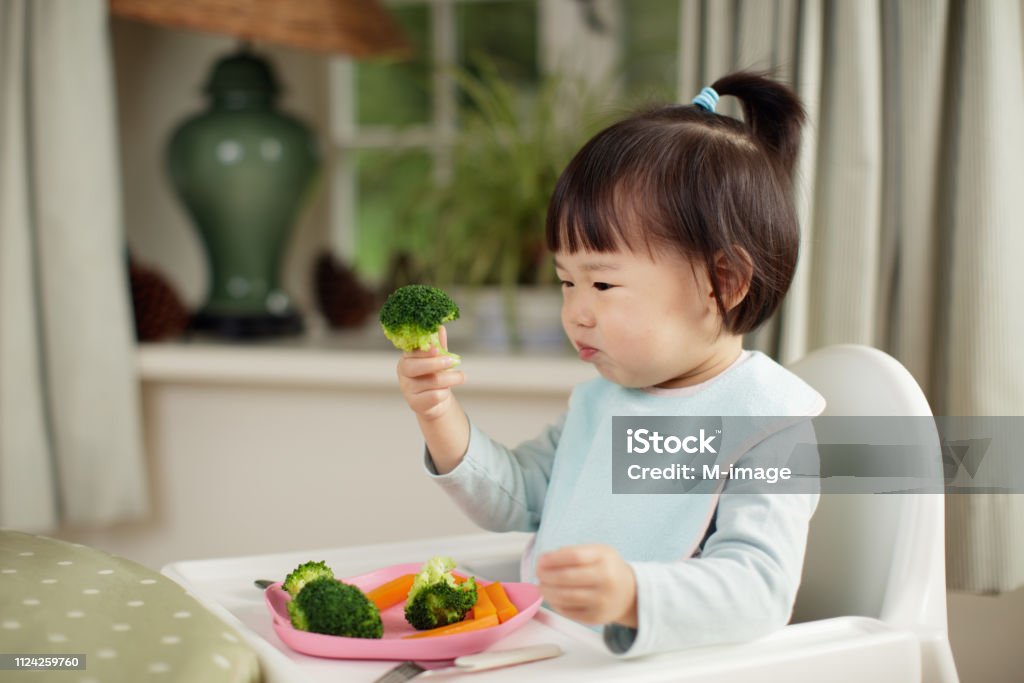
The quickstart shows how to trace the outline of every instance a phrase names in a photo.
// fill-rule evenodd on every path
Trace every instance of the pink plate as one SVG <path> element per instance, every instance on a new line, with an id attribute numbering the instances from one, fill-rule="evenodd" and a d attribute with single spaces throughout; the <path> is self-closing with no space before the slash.
<path id="1" fill-rule="evenodd" d="M 296 630 L 291 625 L 286 605 L 291 598 L 281 587 L 281 583 L 276 583 L 265 590 L 265 600 L 272 616 L 274 629 L 283 642 L 295 651 L 321 657 L 348 659 L 431 660 L 450 659 L 463 655 L 482 651 L 528 622 L 540 607 L 542 600 L 538 586 L 525 583 L 502 583 L 507 595 L 519 611 L 513 618 L 499 625 L 459 634 L 410 639 L 401 637 L 417 632 L 404 619 L 404 602 L 393 606 L 381 612 L 384 629 L 383 639 L 369 639 L 334 636 Z M 395 565 L 342 580 L 367 592 L 399 576 L 418 572 L 422 567 L 421 562 Z M 492 582 L 477 579 L 478 585 L 487 585 Z"/>

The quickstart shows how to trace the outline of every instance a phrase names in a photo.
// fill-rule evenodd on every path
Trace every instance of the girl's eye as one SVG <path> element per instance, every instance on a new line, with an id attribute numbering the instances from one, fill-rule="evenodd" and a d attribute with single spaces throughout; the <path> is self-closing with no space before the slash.
<path id="1" fill-rule="evenodd" d="M 560 281 L 560 285 L 563 287 L 572 287 L 574 283 L 567 281 L 562 280 L 564 281 Z"/>
<path id="2" fill-rule="evenodd" d="M 605 291 L 610 289 L 614 287 L 615 285 L 603 282 L 595 282 L 594 285 L 595 288 L 600 291 Z"/>

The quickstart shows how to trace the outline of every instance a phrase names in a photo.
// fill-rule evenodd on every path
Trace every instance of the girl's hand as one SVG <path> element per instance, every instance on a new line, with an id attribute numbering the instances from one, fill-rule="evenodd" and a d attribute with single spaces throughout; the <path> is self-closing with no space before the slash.
<path id="1" fill-rule="evenodd" d="M 432 348 L 428 351 L 416 351 L 404 353 L 398 363 L 397 372 L 401 391 L 411 409 L 424 420 L 431 421 L 438 419 L 447 413 L 454 403 L 450 387 L 464 383 L 464 374 L 460 371 L 448 369 L 452 367 L 452 358 L 441 354 L 437 348 Z M 439 330 L 439 336 L 442 348 L 447 351 L 446 329 L 442 325 Z"/>
<path id="2" fill-rule="evenodd" d="M 637 624 L 636 591 L 636 580 L 632 569 L 614 548 L 606 545 L 592 544 L 571 546 L 543 554 L 538 558 L 536 571 L 543 597 L 552 608 L 567 617 L 585 624 L 598 625 L 612 622 L 635 628 Z"/>

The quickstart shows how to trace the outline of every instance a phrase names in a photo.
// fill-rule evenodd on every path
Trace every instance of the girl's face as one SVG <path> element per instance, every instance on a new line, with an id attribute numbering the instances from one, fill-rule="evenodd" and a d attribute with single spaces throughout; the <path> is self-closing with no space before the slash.
<path id="1" fill-rule="evenodd" d="M 574 254 L 562 251 L 555 254 L 555 267 L 563 289 L 562 324 L 582 360 L 593 363 L 603 377 L 620 385 L 633 388 L 656 386 L 668 388 L 692 385 L 713 377 L 734 361 L 741 348 L 741 338 L 724 331 L 719 335 L 721 319 L 706 270 L 675 253 L 666 250 L 654 256 L 625 250 L 612 253 L 579 251 Z"/>

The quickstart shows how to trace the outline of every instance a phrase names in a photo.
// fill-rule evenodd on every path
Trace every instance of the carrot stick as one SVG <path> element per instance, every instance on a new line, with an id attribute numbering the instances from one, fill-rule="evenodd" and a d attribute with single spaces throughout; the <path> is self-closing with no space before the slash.
<path id="1" fill-rule="evenodd" d="M 477 600 L 472 610 L 472 619 L 480 619 L 492 615 L 497 615 L 496 609 L 489 595 L 482 585 L 477 584 Z"/>
<path id="2" fill-rule="evenodd" d="M 499 620 L 503 623 L 518 614 L 518 610 L 515 605 L 511 602 L 500 582 L 494 582 L 484 587 L 496 609 Z"/>
<path id="3" fill-rule="evenodd" d="M 413 574 L 406 574 L 389 581 L 366 593 L 367 597 L 376 605 L 379 610 L 384 610 L 405 600 L 412 585 L 415 575 Z"/>
<path id="4" fill-rule="evenodd" d="M 404 639 L 451 635 L 473 631 L 499 625 L 499 621 L 497 615 L 492 615 L 477 619 L 468 619 L 444 626 L 404 636 Z"/>

